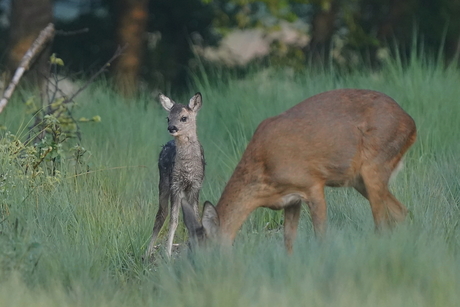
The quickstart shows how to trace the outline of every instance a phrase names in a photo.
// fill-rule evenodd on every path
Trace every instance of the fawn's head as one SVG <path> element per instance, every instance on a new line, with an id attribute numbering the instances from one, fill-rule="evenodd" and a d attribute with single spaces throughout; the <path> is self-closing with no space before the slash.
<path id="1" fill-rule="evenodd" d="M 200 93 L 196 93 L 190 100 L 188 105 L 186 106 L 179 103 L 175 103 L 173 100 L 162 94 L 159 95 L 160 102 L 164 109 L 168 111 L 169 113 L 167 118 L 168 122 L 168 130 L 171 135 L 175 137 L 178 137 L 186 135 L 195 134 L 196 132 L 196 116 L 202 105 L 202 97 Z"/>
<path id="2" fill-rule="evenodd" d="M 204 202 L 202 218 L 201 222 L 197 219 L 193 210 L 189 203 L 183 199 L 181 204 L 183 212 L 184 218 L 184 222 L 188 231 L 190 240 L 193 245 L 204 245 L 209 240 L 214 241 L 218 240 L 219 234 L 219 218 L 215 208 L 209 201 Z"/>

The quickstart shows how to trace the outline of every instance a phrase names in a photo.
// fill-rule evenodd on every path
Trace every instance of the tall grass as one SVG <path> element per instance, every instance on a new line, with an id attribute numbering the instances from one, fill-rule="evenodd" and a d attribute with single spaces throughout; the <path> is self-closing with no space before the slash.
<path id="1" fill-rule="evenodd" d="M 342 74 L 331 69 L 293 74 L 268 69 L 255 72 L 242 79 L 206 75 L 198 78 L 190 92 L 202 91 L 204 103 L 198 119 L 199 137 L 204 147 L 207 162 L 206 175 L 201 198 L 216 201 L 259 122 L 268 117 L 279 113 L 314 94 L 336 88 L 362 88 L 379 90 L 393 97 L 416 120 L 419 139 L 406 156 L 406 166 L 392 184 L 393 193 L 411 210 L 407 220 L 393 231 L 380 234 L 373 233 L 373 221 L 368 203 L 354 191 L 345 189 L 327 189 L 329 224 L 326 240 L 319 242 L 314 238 L 308 211 L 303 209 L 294 255 L 286 256 L 282 243 L 282 213 L 260 208 L 250 217 L 241 230 L 231 251 L 221 251 L 210 248 L 191 255 L 184 251 L 171 262 L 161 258 L 153 265 L 144 264 L 140 259 L 148 241 L 157 207 L 157 157 L 162 145 L 169 139 L 166 129 L 165 111 L 148 95 L 128 104 L 102 84 L 93 87 L 80 100 L 76 117 L 101 115 L 102 123 L 90 123 L 82 127 L 83 145 L 91 151 L 90 174 L 79 176 L 69 173 L 53 189 L 39 187 L 32 191 L 18 183 L 2 195 L 1 206 L 5 220 L 0 221 L 0 306 L 300 306 L 456 306 L 460 300 L 460 200 L 459 157 L 460 72 L 415 57 L 405 65 L 390 60 L 379 72 L 363 71 Z M 28 120 L 18 96 L 0 117 L 0 121 L 14 133 L 24 131 Z M 183 242 L 187 234 L 181 226 L 176 241 Z M 172 95 L 176 101 L 185 103 L 189 98 Z M 1 171 L 9 165 L 3 162 Z"/>

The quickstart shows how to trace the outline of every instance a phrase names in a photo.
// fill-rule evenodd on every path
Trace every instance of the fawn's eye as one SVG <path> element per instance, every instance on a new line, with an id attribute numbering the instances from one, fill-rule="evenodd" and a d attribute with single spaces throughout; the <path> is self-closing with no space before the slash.
<path id="1" fill-rule="evenodd" d="M 169 121 L 169 117 L 166 117 L 167 121 L 168 123 Z"/>
<path id="2" fill-rule="evenodd" d="M 187 117 L 183 116 L 184 117 L 181 117 L 180 121 L 182 122 L 186 122 L 187 121 Z"/>

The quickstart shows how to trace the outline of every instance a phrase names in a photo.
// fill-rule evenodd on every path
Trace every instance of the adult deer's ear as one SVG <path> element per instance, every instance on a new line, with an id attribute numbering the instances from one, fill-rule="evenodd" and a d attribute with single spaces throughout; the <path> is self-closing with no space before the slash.
<path id="1" fill-rule="evenodd" d="M 159 98 L 160 102 L 164 109 L 168 111 L 169 112 L 175 103 L 175 102 L 166 96 L 160 93 L 159 96 Z"/>
<path id="2" fill-rule="evenodd" d="M 202 105 L 202 97 L 201 93 L 197 92 L 190 100 L 188 105 L 191 110 L 195 112 L 198 112 Z"/>
<path id="3" fill-rule="evenodd" d="M 202 222 L 203 227 L 206 233 L 209 238 L 217 238 L 219 231 L 219 218 L 216 210 L 214 206 L 208 201 L 207 200 L 204 204 Z"/>

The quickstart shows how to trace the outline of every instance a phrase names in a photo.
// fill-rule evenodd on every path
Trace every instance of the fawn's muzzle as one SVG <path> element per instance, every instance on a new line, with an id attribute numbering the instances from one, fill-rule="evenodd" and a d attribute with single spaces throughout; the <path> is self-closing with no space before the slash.
<path id="1" fill-rule="evenodd" d="M 176 126 L 168 126 L 168 129 L 169 133 L 176 133 L 178 130 Z"/>

